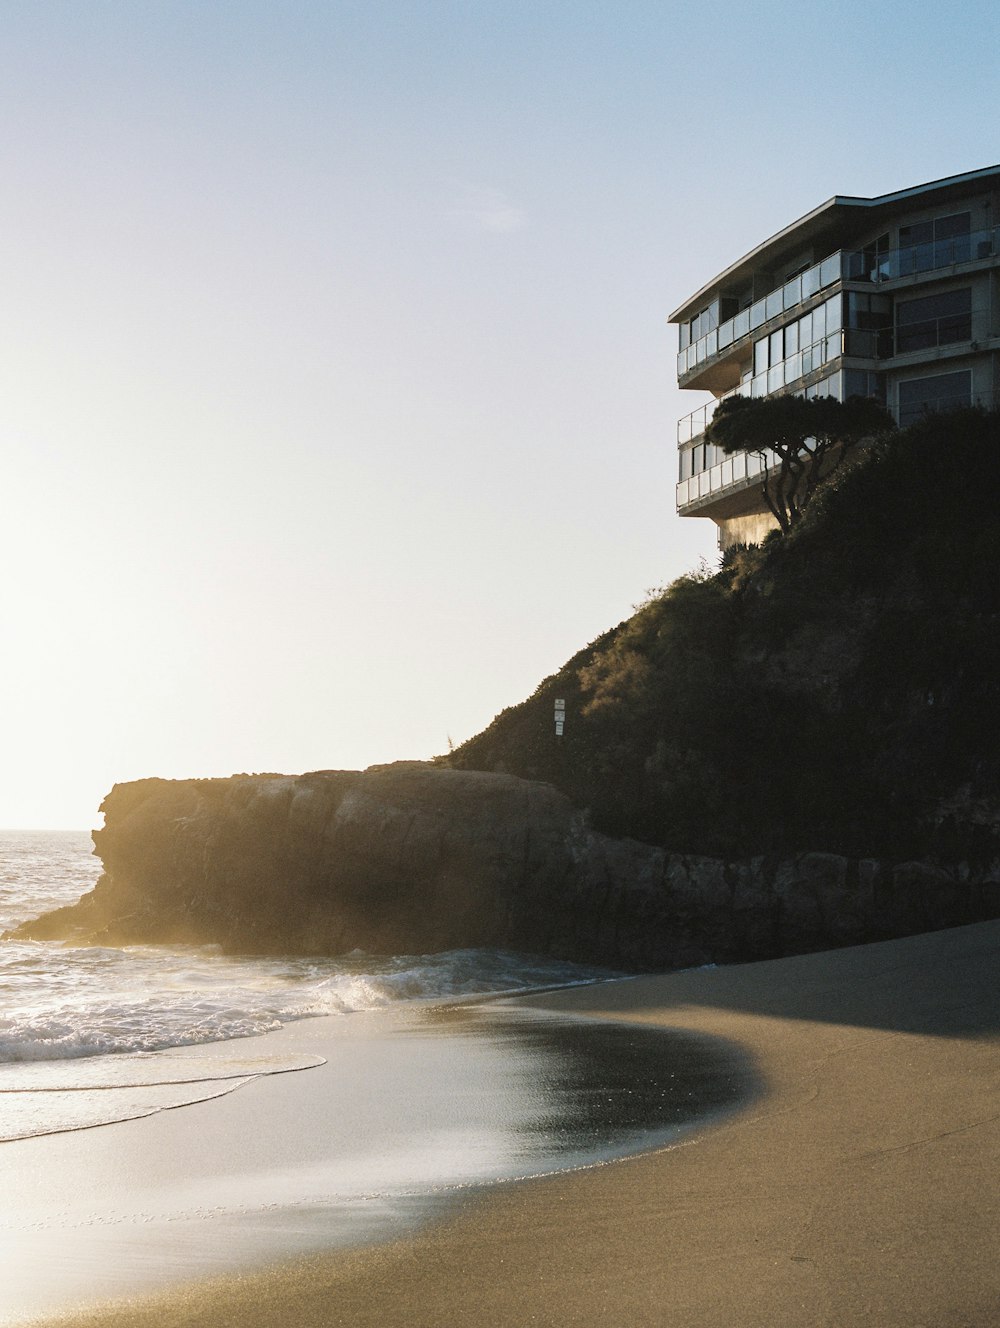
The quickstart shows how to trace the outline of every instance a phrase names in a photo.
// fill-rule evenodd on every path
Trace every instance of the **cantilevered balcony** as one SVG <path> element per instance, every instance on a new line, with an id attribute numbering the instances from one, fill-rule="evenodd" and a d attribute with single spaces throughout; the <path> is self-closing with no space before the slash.
<path id="1" fill-rule="evenodd" d="M 678 483 L 676 487 L 676 505 L 680 515 L 693 515 L 701 508 L 748 489 L 751 481 L 758 480 L 758 488 L 766 467 L 769 472 L 779 467 L 779 458 L 769 450 L 764 458 L 754 453 L 736 453 Z M 933 413 L 946 413 L 972 406 L 990 410 L 1000 408 L 1000 392 L 987 391 L 970 394 L 966 391 L 933 397 L 925 397 L 916 406 L 900 411 L 898 421 L 900 427 L 906 427 Z M 713 409 L 718 402 L 707 403 Z"/>
<path id="2" fill-rule="evenodd" d="M 719 390 L 728 386 L 725 370 L 720 375 L 709 372 L 715 367 L 747 358 L 749 338 L 764 326 L 840 283 L 881 286 L 953 267 L 965 271 L 991 262 L 1000 251 L 1000 228 L 993 228 L 908 247 L 878 252 L 873 248 L 837 251 L 714 328 L 680 351 L 677 358 L 678 386 Z"/>
<path id="3" fill-rule="evenodd" d="M 849 328 L 834 332 L 727 391 L 678 420 L 677 439 L 679 447 L 692 442 L 704 432 L 720 401 L 735 395 L 760 398 L 786 391 L 794 391 L 804 377 L 840 358 L 877 364 L 880 370 L 887 367 L 886 362 L 918 352 L 924 360 L 928 350 L 961 350 L 965 345 L 982 345 L 999 334 L 993 332 L 986 308 L 877 329 Z"/>

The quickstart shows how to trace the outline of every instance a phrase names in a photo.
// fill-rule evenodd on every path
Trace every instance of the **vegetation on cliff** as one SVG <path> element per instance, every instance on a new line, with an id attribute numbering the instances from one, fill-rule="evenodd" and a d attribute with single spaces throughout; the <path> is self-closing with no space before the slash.
<path id="1" fill-rule="evenodd" d="M 1000 529 L 995 505 L 1000 487 L 1000 414 L 973 411 L 933 418 L 880 441 L 822 487 L 787 537 L 732 554 L 716 572 L 694 572 L 653 595 L 630 618 L 583 649 L 524 702 L 501 713 L 488 728 L 445 759 L 457 768 L 501 771 L 554 783 L 590 812 L 596 828 L 685 851 L 726 855 L 809 849 L 858 854 L 986 858 L 997 855 L 1000 796 Z M 554 736 L 554 698 L 568 703 L 564 737 Z"/>

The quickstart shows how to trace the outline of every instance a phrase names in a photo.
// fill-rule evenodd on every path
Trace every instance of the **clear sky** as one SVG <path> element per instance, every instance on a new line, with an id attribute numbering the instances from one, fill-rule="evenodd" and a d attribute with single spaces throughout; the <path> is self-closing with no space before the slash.
<path id="1" fill-rule="evenodd" d="M 1000 160 L 1000 4 L 717 3 L 569 0 L 116 0 L 0 0 L 0 511 L 3 725 L 0 734 L 0 826 L 90 827 L 115 780 L 346 767 L 435 754 L 475 733 L 658 586 L 714 555 L 714 526 L 674 516 L 674 420 L 704 398 L 676 392 L 670 311 L 724 265 L 832 194 L 875 195 Z"/>

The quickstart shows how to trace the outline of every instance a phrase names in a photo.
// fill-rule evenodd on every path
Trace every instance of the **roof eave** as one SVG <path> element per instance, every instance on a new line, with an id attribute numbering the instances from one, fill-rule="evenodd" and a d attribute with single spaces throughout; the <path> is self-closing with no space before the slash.
<path id="1" fill-rule="evenodd" d="M 669 317 L 669 322 L 676 323 L 700 310 L 705 300 L 710 294 L 737 274 L 742 268 L 752 266 L 766 251 L 787 241 L 800 229 L 811 229 L 822 219 L 830 219 L 836 208 L 875 208 L 887 206 L 929 193 L 971 183 L 991 177 L 1000 177 L 1000 164 L 929 182 L 873 198 L 846 196 L 834 196 L 770 237 L 714 277 L 681 305 Z"/>

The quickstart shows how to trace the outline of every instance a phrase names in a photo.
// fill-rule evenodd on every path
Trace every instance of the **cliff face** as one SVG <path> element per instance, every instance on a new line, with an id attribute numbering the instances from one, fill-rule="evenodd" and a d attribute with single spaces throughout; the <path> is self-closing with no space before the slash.
<path id="1" fill-rule="evenodd" d="M 105 871 L 94 890 L 73 907 L 56 911 L 17 930 L 19 938 L 73 938 L 95 943 L 215 943 L 230 951 L 338 954 L 358 948 L 377 953 L 416 953 L 470 946 L 502 946 L 626 968 L 658 968 L 801 952 L 976 920 L 1000 913 L 1000 876 L 943 871 L 913 862 L 891 868 L 825 853 L 725 862 L 596 834 L 564 795 L 551 786 L 509 776 L 402 763 L 367 771 L 183 781 L 147 780 L 116 786 L 102 805 L 107 826 L 94 837 Z"/>

